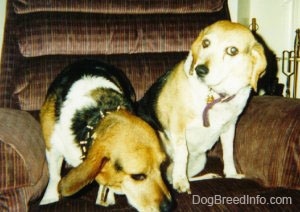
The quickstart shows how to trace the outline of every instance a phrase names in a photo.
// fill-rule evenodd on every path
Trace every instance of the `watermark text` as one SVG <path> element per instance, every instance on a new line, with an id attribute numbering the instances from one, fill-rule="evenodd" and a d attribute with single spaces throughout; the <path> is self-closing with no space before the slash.
<path id="1" fill-rule="evenodd" d="M 224 196 L 220 195 L 216 195 L 208 197 L 204 197 L 199 195 L 192 195 L 192 204 L 202 204 L 206 205 L 211 206 L 219 204 L 236 204 L 248 205 L 246 204 L 252 205 L 259 204 L 264 205 L 268 204 L 275 205 L 291 205 L 292 203 L 292 198 L 290 197 L 269 197 L 269 198 L 262 196 L 258 195 L 254 196 L 245 195 L 236 197 Z"/>

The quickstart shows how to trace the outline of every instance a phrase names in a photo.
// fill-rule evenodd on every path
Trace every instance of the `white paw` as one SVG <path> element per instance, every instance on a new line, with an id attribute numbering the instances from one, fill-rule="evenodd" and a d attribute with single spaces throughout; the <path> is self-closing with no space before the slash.
<path id="1" fill-rule="evenodd" d="M 214 173 L 209 173 L 204 175 L 203 175 L 189 178 L 190 181 L 198 181 L 210 179 L 221 178 L 223 177 L 219 175 Z"/>
<path id="2" fill-rule="evenodd" d="M 230 175 L 226 175 L 226 178 L 240 179 L 246 178 L 245 177 L 245 175 L 243 174 L 232 174 Z"/>
<path id="3" fill-rule="evenodd" d="M 189 194 L 191 193 L 189 181 L 188 181 L 187 177 L 181 176 L 177 177 L 173 177 L 173 188 L 177 190 L 180 193 L 182 193 L 187 192 Z"/>
<path id="4" fill-rule="evenodd" d="M 48 196 L 44 195 L 43 199 L 41 200 L 40 205 L 44 205 L 56 202 L 59 200 L 58 194 L 57 196 Z"/>
<path id="5" fill-rule="evenodd" d="M 58 178 L 54 180 L 52 180 L 50 179 L 43 197 L 40 203 L 40 205 L 44 205 L 49 204 L 55 202 L 57 202 L 59 200 L 59 196 L 60 196 L 57 189 L 58 184 L 59 180 L 59 178 Z"/>

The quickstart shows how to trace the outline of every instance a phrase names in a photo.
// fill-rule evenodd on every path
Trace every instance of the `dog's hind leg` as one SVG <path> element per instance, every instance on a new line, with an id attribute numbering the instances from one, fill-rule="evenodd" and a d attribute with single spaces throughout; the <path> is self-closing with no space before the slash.
<path id="1" fill-rule="evenodd" d="M 188 167 L 189 181 L 198 181 L 203 180 L 216 178 L 220 178 L 221 176 L 217 174 L 213 173 L 209 173 L 199 176 L 196 175 L 201 172 L 204 169 L 207 159 L 206 153 L 201 153 L 203 154 L 197 154 L 199 155 L 192 157 L 194 158 L 193 161 L 189 161 Z"/>
<path id="2" fill-rule="evenodd" d="M 114 192 L 107 187 L 103 185 L 99 184 L 99 188 L 98 193 L 96 200 L 96 204 L 107 207 L 107 206 L 114 205 L 115 203 L 115 201 Z"/>
<path id="3" fill-rule="evenodd" d="M 49 149 L 51 150 L 46 150 L 46 155 L 48 163 L 49 176 L 49 180 L 47 188 L 42 200 L 41 199 L 40 205 L 43 205 L 55 202 L 59 200 L 58 185 L 59 182 L 61 178 L 60 174 L 63 160 L 63 156 L 58 151 L 54 149 Z"/>
<path id="4" fill-rule="evenodd" d="M 209 173 L 199 176 L 197 176 L 189 178 L 189 181 L 193 182 L 194 181 L 199 181 L 204 180 L 217 178 L 221 178 L 222 176 L 219 175 L 214 173 Z"/>

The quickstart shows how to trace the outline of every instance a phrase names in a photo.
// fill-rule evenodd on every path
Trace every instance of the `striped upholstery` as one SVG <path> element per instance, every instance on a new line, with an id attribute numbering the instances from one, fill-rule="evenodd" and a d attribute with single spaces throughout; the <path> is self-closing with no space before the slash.
<path id="1" fill-rule="evenodd" d="M 9 211 L 25 211 L 29 201 L 39 197 L 48 180 L 47 169 L 47 165 L 44 153 L 45 148 L 41 133 L 40 124 L 28 113 L 24 111 L 0 108 L 0 188 L 0 209 L 5 208 L 9 208 Z"/>
<path id="2" fill-rule="evenodd" d="M 249 118 L 240 120 L 237 137 L 236 148 L 237 153 L 236 156 L 239 160 L 239 166 L 241 167 L 241 171 L 250 177 L 262 180 L 264 185 L 271 186 L 281 186 L 300 189 L 300 100 L 288 99 L 277 97 L 267 97 L 261 98 L 255 97 L 255 105 L 251 104 L 246 111 Z M 252 144 L 248 146 L 249 138 L 250 136 L 252 139 Z"/>
<path id="3" fill-rule="evenodd" d="M 80 14 L 64 13 L 55 14 L 49 13 L 38 13 L 21 16 L 20 23 L 18 30 L 18 40 L 20 51 L 25 57 L 32 57 L 44 55 L 55 55 L 59 54 L 68 55 L 74 55 L 120 54 L 177 52 L 188 51 L 192 42 L 198 35 L 201 29 L 208 24 L 215 22 L 217 20 L 215 14 L 210 13 L 194 14 L 180 14 L 172 15 L 168 14 L 150 15 L 137 15 L 133 16 L 127 15 Z"/>
<path id="4" fill-rule="evenodd" d="M 17 187 L 11 190 L 0 190 L 0 207 L 1 211 L 12 211 L 16 212 L 21 211 L 28 211 L 29 208 L 28 203 L 30 195 L 27 193 L 26 188 L 19 188 Z"/>
<path id="5" fill-rule="evenodd" d="M 79 12 L 92 13 L 115 14 L 152 14 L 163 13 L 168 14 L 173 13 L 192 13 L 211 12 L 215 12 L 223 8 L 223 4 L 225 0 L 156 0 L 101 0 L 96 1 L 84 0 L 50 0 L 46 1 L 36 0 L 14 0 L 14 8 L 16 13 L 20 14 L 38 12 Z"/>
<path id="6" fill-rule="evenodd" d="M 44 100 L 45 94 L 50 84 L 57 74 L 68 64 L 83 57 L 81 56 L 55 56 L 53 57 L 43 57 L 31 58 L 22 64 L 19 73 L 16 77 L 16 85 L 14 94 L 18 97 L 18 101 L 21 109 L 30 111 L 35 110 L 39 110 Z M 131 81 L 134 87 L 138 99 L 142 96 L 145 91 L 154 81 L 158 76 L 162 75 L 165 71 L 170 69 L 181 60 L 186 57 L 186 53 L 172 53 L 167 54 L 149 54 L 127 55 L 115 55 L 109 56 L 101 55 L 90 57 L 91 58 L 100 59 L 106 61 L 123 70 Z"/>
<path id="7" fill-rule="evenodd" d="M 7 4 L 6 25 L 0 72 L 0 108 L 12 108 L 10 109 L 0 109 L 0 211 L 122 211 L 133 211 L 133 208 L 128 205 L 125 198 L 118 196 L 116 206 L 107 208 L 94 205 L 97 189 L 93 184 L 75 198 L 65 199 L 55 204 L 39 207 L 36 198 L 40 197 L 47 183 L 47 167 L 45 162 L 44 147 L 38 122 L 24 111 L 28 111 L 36 117 L 43 101 L 48 86 L 55 77 L 67 64 L 82 58 L 97 58 L 108 62 L 122 69 L 132 82 L 139 99 L 151 84 L 164 72 L 186 57 L 189 47 L 202 28 L 220 19 L 230 19 L 226 0 L 81 0 L 8 0 Z M 224 196 L 261 195 L 266 197 L 287 195 L 292 196 L 295 204 L 288 207 L 292 211 L 296 204 L 300 204 L 299 184 L 299 148 L 299 101 L 284 100 L 280 98 L 257 97 L 252 100 L 245 114 L 241 118 L 237 129 L 236 148 L 239 170 L 268 186 L 283 186 L 291 189 L 272 188 L 268 189 L 250 180 L 243 181 L 223 179 L 191 183 L 193 194 L 208 196 L 219 194 Z M 222 210 L 232 211 L 245 210 L 269 210 L 272 206 L 258 205 L 239 205 L 221 204 L 210 207 L 202 204 L 192 205 L 191 195 L 175 194 L 177 205 L 177 211 Z M 214 162 L 209 162 L 206 172 L 210 170 L 222 170 L 220 163 L 215 163 L 215 160 L 220 161 L 219 146 L 211 154 L 214 158 Z M 29 201 L 33 201 L 28 207 Z"/>
<path id="8" fill-rule="evenodd" d="M 1 59 L 0 74 L 0 107 L 18 108 L 17 100 L 13 97 L 14 87 L 14 82 L 15 72 L 18 63 L 21 59 L 21 55 L 19 51 L 18 43 L 16 40 L 15 32 L 13 29 L 9 29 L 13 26 L 16 26 L 15 19 L 16 21 L 16 16 L 14 16 L 11 3 L 13 2 L 8 0 L 7 4 L 6 17 L 5 27 L 5 31 L 3 39 L 3 43 Z"/>
<path id="9" fill-rule="evenodd" d="M 273 187 L 278 186 L 300 189 L 300 113 L 300 101 L 298 100 L 279 97 L 265 96 L 267 97 L 253 97 L 240 120 L 236 129 L 235 146 L 235 156 L 237 159 L 237 165 L 240 173 L 244 173 L 247 177 L 258 180 L 262 184 Z M 221 155 L 221 146 L 220 143 L 211 155 Z"/>
<path id="10" fill-rule="evenodd" d="M 36 107 L 23 107 L 25 98 L 32 105 L 41 105 L 34 103 L 36 98 L 43 99 L 46 93 L 38 92 L 40 96 L 32 95 L 32 90 L 26 91 L 19 90 L 24 84 L 23 80 L 20 85 L 13 74 L 26 71 L 22 69 L 25 64 L 15 61 L 24 61 L 27 65 L 32 61 L 37 61 L 31 59 L 27 62 L 27 58 L 48 57 L 55 63 L 56 55 L 64 55 L 88 57 L 92 55 L 101 59 L 105 56 L 108 61 L 114 60 L 108 56 L 133 54 L 132 61 L 135 55 L 140 59 L 140 54 L 158 54 L 162 58 L 167 58 L 175 52 L 182 54 L 187 52 L 191 44 L 202 28 L 220 19 L 229 19 L 229 15 L 226 1 L 222 0 L 189 1 L 167 0 L 162 4 L 160 0 L 150 1 L 129 0 L 99 1 L 84 1 L 80 0 L 68 1 L 58 1 L 52 0 L 48 1 L 28 0 L 11 0 L 7 5 L 7 28 L 4 39 L 4 43 L 0 73 L 0 107 L 6 107 L 36 109 Z M 44 89 L 49 83 L 45 80 L 40 80 L 35 83 L 25 82 L 35 89 Z M 38 70 L 45 73 L 50 71 L 43 66 L 39 67 L 43 62 L 43 58 L 40 62 L 28 65 L 34 70 Z M 129 63 L 125 60 L 117 63 L 124 69 L 130 68 L 134 63 Z M 165 68 L 157 66 L 158 73 L 152 74 L 153 78 L 151 82 L 156 79 Z M 63 64 L 70 62 L 68 58 L 57 61 Z M 19 95 L 26 92 L 25 96 Z M 144 55 L 145 59 L 150 56 Z M 55 56 L 53 60 L 50 55 Z"/>
<path id="11" fill-rule="evenodd" d="M 6 25 L 0 72 L 0 107 L 14 108 L 28 111 L 36 115 L 43 101 L 47 89 L 50 83 L 63 67 L 77 59 L 88 57 L 98 58 L 109 62 L 124 70 L 134 85 L 139 99 L 145 91 L 156 78 L 184 58 L 191 42 L 203 27 L 217 20 L 229 18 L 226 1 L 222 0 L 198 1 L 165 0 L 167 1 L 153 0 L 149 1 L 127 0 L 100 1 L 96 0 L 50 0 L 44 1 L 36 0 L 9 0 L 7 4 Z M 0 137 L 0 178 L 0 210 L 7 209 L 14 211 L 28 211 L 28 202 L 38 196 L 44 189 L 47 176 L 44 161 L 44 150 L 38 154 L 32 151 L 40 152 L 36 148 L 44 143 L 39 139 L 27 136 L 36 130 L 30 124 L 31 122 L 27 115 L 15 113 L 19 117 L 23 117 L 16 126 L 8 129 L 5 124 L 0 129 L 0 135 L 14 134 L 15 136 Z M 15 122 L 13 115 L 2 112 L 3 118 Z M 29 134 L 22 135 L 27 130 Z"/>

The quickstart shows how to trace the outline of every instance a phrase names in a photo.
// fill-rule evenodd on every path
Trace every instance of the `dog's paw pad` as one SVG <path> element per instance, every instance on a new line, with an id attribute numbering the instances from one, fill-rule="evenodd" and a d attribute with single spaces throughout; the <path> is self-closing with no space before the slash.
<path id="1" fill-rule="evenodd" d="M 241 179 L 245 178 L 245 175 L 243 174 L 234 174 L 232 175 L 226 175 L 226 178 Z"/>

